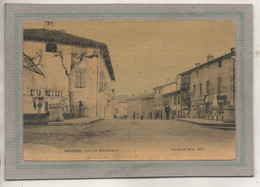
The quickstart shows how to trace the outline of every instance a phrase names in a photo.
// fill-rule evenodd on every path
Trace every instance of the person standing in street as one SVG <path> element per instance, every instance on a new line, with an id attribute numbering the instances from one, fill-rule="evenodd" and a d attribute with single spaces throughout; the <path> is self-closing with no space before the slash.
<path id="1" fill-rule="evenodd" d="M 171 109 L 168 104 L 166 104 L 165 109 L 166 117 L 168 121 L 169 119 L 169 117 Z"/>
<path id="2" fill-rule="evenodd" d="M 133 120 L 135 120 L 135 111 L 133 114 Z"/>

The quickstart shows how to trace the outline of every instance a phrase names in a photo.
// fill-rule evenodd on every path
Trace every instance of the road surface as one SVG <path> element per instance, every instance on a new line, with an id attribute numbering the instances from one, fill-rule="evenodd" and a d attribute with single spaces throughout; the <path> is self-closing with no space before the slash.
<path id="1" fill-rule="evenodd" d="M 24 125 L 24 156 L 25 160 L 229 160 L 235 158 L 235 136 L 236 132 L 234 128 L 223 128 L 204 126 L 173 120 L 125 120 L 114 119 L 110 120 L 102 120 L 89 125 L 55 126 L 49 126 L 39 125 L 35 126 L 29 125 Z"/>

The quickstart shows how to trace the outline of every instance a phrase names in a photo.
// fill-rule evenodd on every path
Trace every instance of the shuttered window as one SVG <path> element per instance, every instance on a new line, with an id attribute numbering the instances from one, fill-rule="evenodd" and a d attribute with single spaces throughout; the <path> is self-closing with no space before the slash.
<path id="1" fill-rule="evenodd" d="M 104 89 L 104 72 L 100 72 L 99 86 L 99 91 L 103 91 Z"/>
<path id="2" fill-rule="evenodd" d="M 200 82 L 200 97 L 202 94 L 202 84 Z"/>
<path id="3" fill-rule="evenodd" d="M 85 88 L 86 86 L 86 70 L 84 67 L 82 70 L 81 68 L 80 75 L 80 86 L 81 88 Z"/>
<path id="4" fill-rule="evenodd" d="M 75 72 L 75 83 L 74 83 L 76 88 L 85 88 L 86 86 L 86 69 L 84 68 L 80 68 L 82 69 L 76 69 Z"/>
<path id="5" fill-rule="evenodd" d="M 206 94 L 209 95 L 210 91 L 210 83 L 209 79 L 206 83 Z"/>
<path id="6" fill-rule="evenodd" d="M 219 77 L 218 80 L 218 93 L 222 93 L 222 77 Z"/>

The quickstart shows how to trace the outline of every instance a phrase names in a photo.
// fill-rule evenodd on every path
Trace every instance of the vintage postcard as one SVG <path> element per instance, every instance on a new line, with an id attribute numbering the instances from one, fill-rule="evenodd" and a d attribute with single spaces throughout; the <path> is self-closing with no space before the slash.
<path id="1" fill-rule="evenodd" d="M 231 21 L 203 21 L 65 21 L 24 22 L 23 39 L 23 125 L 24 133 L 23 152 L 25 160 L 226 160 L 235 159 L 236 153 L 236 128 L 235 111 L 236 107 L 235 70 L 236 53 L 235 48 L 235 23 Z"/>
<path id="2" fill-rule="evenodd" d="M 190 13 L 190 6 L 176 5 L 101 5 L 72 6 L 62 9 L 55 5 L 45 5 L 49 8 L 38 13 L 33 10 L 41 9 L 41 5 L 17 5 L 20 9 L 10 4 L 7 8 L 7 13 L 14 22 L 15 27 L 7 22 L 7 48 L 13 55 L 7 54 L 7 81 L 9 81 L 6 92 L 9 96 L 6 105 L 10 106 L 10 111 L 6 115 L 7 122 L 11 124 L 7 129 L 7 133 L 14 135 L 6 138 L 10 145 L 7 149 L 7 179 L 44 178 L 86 178 L 176 176 L 219 176 L 252 175 L 252 107 L 252 59 L 251 55 L 252 29 L 251 5 L 237 5 L 235 10 L 231 5 L 194 6 Z M 45 175 L 39 174 L 46 169 L 50 172 Z M 17 118 L 9 118 L 12 114 Z M 64 172 L 56 170 L 61 168 Z"/>

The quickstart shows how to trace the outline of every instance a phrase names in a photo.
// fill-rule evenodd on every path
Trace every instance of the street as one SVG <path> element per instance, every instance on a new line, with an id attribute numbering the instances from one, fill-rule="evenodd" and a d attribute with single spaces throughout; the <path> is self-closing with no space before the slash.
<path id="1" fill-rule="evenodd" d="M 112 119 L 110 120 L 103 120 L 90 124 L 85 124 L 65 126 L 27 125 L 24 126 L 24 159 L 27 160 L 227 160 L 235 158 L 235 150 L 236 146 L 235 137 L 235 128 L 222 128 L 198 125 L 174 120 L 126 120 Z"/>

